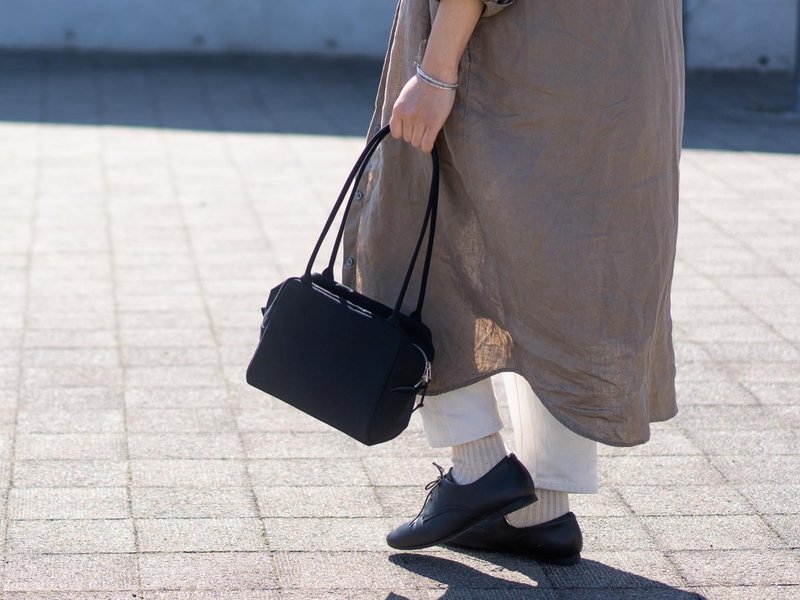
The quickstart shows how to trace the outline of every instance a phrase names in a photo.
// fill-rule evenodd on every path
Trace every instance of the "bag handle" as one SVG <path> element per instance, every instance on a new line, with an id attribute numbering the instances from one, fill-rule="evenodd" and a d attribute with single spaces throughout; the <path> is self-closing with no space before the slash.
<path id="1" fill-rule="evenodd" d="M 416 261 L 421 241 L 424 236 L 424 232 L 427 227 L 428 214 L 432 212 L 433 216 L 432 231 L 428 243 L 428 250 L 424 264 L 420 294 L 416 308 L 410 315 L 421 321 L 421 310 L 427 285 L 429 268 L 432 252 L 435 229 L 436 212 L 438 207 L 438 155 L 434 146 L 432 154 L 435 182 L 432 180 L 431 186 L 435 185 L 435 197 L 431 206 L 430 196 L 419 241 L 406 277 L 402 294 L 397 306 L 401 306 L 403 297 Z M 368 155 L 362 162 L 355 179 L 356 183 L 351 192 L 330 258 L 328 265 L 323 272 L 328 278 L 333 279 L 333 266 L 346 224 L 346 219 L 353 201 L 357 188 L 370 157 Z M 388 125 L 380 131 L 368 142 L 367 147 L 377 146 L 389 131 Z"/>
<path id="2" fill-rule="evenodd" d="M 417 305 L 411 316 L 421 321 L 421 311 L 424 300 L 432 253 L 438 204 L 439 184 L 439 162 L 437 149 L 434 144 L 431 154 L 433 169 L 427 207 L 419 237 L 399 295 L 389 321 L 397 323 L 399 319 L 400 309 L 409 284 L 430 219 L 430 232 Z M 380 143 L 390 133 L 390 128 L 387 124 L 369 140 L 350 173 L 318 240 L 307 265 L 305 273 L 301 276 L 301 280 L 311 282 L 311 270 L 316 257 L 348 190 L 355 180 L 344 214 L 328 265 L 322 274 L 333 281 L 333 266 L 344 231 L 347 216 L 360 180 L 368 162 Z"/>

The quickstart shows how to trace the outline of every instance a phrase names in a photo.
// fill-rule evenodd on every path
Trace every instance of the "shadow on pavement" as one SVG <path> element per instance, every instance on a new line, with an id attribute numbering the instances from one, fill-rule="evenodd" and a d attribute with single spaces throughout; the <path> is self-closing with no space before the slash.
<path id="1" fill-rule="evenodd" d="M 684 132 L 684 148 L 796 154 L 800 152 L 800 113 L 790 112 L 793 101 L 793 81 L 789 74 L 748 72 L 696 72 L 687 76 L 686 106 L 686 126 Z"/>
<path id="2" fill-rule="evenodd" d="M 416 574 L 441 583 L 447 590 L 440 598 L 447 599 L 463 598 L 467 590 L 503 590 L 502 599 L 516 598 L 515 591 L 519 593 L 519 598 L 568 598 L 576 600 L 587 600 L 601 597 L 605 600 L 616 598 L 658 600 L 706 600 L 702 595 L 681 590 L 660 582 L 617 569 L 592 560 L 583 559 L 578 565 L 564 567 L 542 564 L 515 555 L 452 549 L 458 554 L 487 563 L 486 569 L 499 574 L 493 576 L 461 562 L 430 554 L 402 553 L 389 555 L 390 562 Z"/>
<path id="3" fill-rule="evenodd" d="M 0 121 L 151 127 L 233 132 L 366 136 L 380 78 L 381 60 L 371 59 L 268 55 L 227 55 L 133 54 L 86 52 L 0 52 Z M 687 122 L 683 144 L 688 148 L 800 153 L 800 115 L 787 112 L 793 101 L 791 77 L 787 74 L 744 72 L 694 72 L 687 77 Z"/>
<path id="4" fill-rule="evenodd" d="M 72 52 L 0 52 L 0 121 L 153 127 L 232 132 L 366 136 L 380 76 L 381 62 L 372 59 L 261 55 L 176 55 Z"/>

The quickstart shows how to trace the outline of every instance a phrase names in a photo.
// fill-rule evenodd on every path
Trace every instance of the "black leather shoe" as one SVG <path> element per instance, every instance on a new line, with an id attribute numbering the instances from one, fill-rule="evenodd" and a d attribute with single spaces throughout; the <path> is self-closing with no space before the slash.
<path id="1" fill-rule="evenodd" d="M 483 520 L 501 516 L 530 504 L 536 500 L 533 481 L 529 473 L 513 453 L 505 457 L 487 473 L 473 483 L 460 485 L 452 479 L 452 467 L 446 474 L 440 465 L 433 463 L 439 470 L 440 476 L 425 487 L 430 490 L 417 517 L 391 531 L 386 538 L 388 545 L 393 548 L 405 550 L 420 549 L 443 543 L 462 533 Z"/>
<path id="2" fill-rule="evenodd" d="M 503 516 L 484 521 L 457 537 L 451 539 L 447 545 L 463 548 L 520 554 L 541 562 L 568 565 L 579 563 L 583 543 L 582 534 L 574 513 L 569 512 L 564 515 L 537 525 L 519 528 L 511 526 Z"/>

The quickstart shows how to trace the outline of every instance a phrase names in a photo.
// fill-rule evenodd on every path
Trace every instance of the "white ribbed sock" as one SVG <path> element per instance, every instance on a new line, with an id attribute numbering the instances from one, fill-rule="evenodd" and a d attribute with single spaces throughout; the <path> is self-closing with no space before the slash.
<path id="1" fill-rule="evenodd" d="M 474 482 L 485 474 L 501 461 L 508 453 L 501 435 L 497 432 L 477 440 L 458 445 L 452 447 L 453 477 L 457 484 L 463 485 Z"/>
<path id="2" fill-rule="evenodd" d="M 511 526 L 518 527 L 526 527 L 540 524 L 552 520 L 569 512 L 569 494 L 565 492 L 536 488 L 535 492 L 538 498 L 537 501 L 522 508 L 506 515 L 506 519 Z"/>

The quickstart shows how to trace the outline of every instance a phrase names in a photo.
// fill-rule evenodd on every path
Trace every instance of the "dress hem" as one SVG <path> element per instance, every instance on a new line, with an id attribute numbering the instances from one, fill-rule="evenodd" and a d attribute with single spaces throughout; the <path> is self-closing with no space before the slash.
<path id="1" fill-rule="evenodd" d="M 644 444 L 650 440 L 650 434 L 649 427 L 645 438 L 631 442 L 610 441 L 599 436 L 591 434 L 572 420 L 565 419 L 551 408 L 546 400 L 527 377 L 518 370 L 508 367 L 502 367 L 485 373 L 460 383 L 439 389 L 436 393 L 427 392 L 426 395 L 432 397 L 466 387 L 484 379 L 505 372 L 512 372 L 524 378 L 550 414 L 560 423 L 578 435 L 596 442 L 615 447 L 632 447 Z M 676 404 L 674 410 L 665 415 L 649 416 L 648 423 L 663 422 L 674 418 L 678 413 L 678 408 Z"/>

